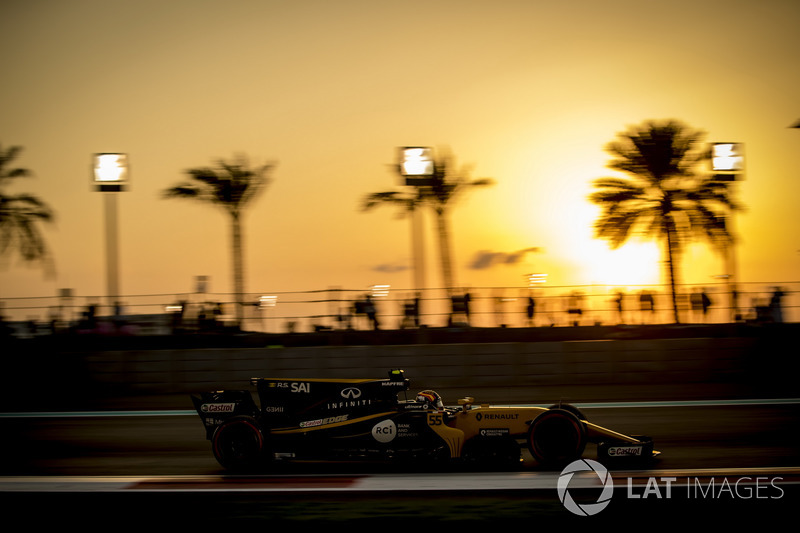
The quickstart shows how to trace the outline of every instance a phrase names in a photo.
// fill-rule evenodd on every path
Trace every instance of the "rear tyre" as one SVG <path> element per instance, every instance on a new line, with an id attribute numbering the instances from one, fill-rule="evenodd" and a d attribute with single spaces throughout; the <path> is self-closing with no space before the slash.
<path id="1" fill-rule="evenodd" d="M 548 467 L 561 467 L 581 457 L 586 446 L 587 438 L 585 426 L 577 416 L 568 410 L 562 409 L 550 409 L 537 417 L 531 424 L 528 435 L 528 445 L 530 453 L 539 464 Z"/>
<path id="2" fill-rule="evenodd" d="M 251 471 L 263 466 L 265 454 L 265 438 L 256 420 L 249 416 L 237 416 L 226 421 L 217 428 L 212 438 L 212 447 L 215 458 L 224 468 L 233 471 Z"/>

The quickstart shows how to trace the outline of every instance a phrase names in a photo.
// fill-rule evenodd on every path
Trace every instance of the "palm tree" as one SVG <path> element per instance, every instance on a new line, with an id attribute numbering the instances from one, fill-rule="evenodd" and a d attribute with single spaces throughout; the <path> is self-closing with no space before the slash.
<path id="1" fill-rule="evenodd" d="M 48 260 L 48 251 L 43 238 L 39 230 L 39 222 L 50 222 L 53 218 L 52 210 L 46 204 L 36 197 L 30 194 L 7 195 L 3 189 L 15 178 L 31 176 L 31 172 L 24 168 L 11 168 L 11 162 L 21 153 L 22 147 L 14 146 L 4 149 L 0 145 L 0 255 L 10 254 L 16 251 L 20 254 L 23 260 L 30 262 L 45 261 L 49 272 L 52 266 Z"/>
<path id="2" fill-rule="evenodd" d="M 382 204 L 401 206 L 401 215 L 414 213 L 423 205 L 431 206 L 436 216 L 436 227 L 439 241 L 440 257 L 444 288 L 450 292 L 455 286 L 452 265 L 452 253 L 448 220 L 449 211 L 454 201 L 469 189 L 493 184 L 493 180 L 486 178 L 472 180 L 468 178 L 468 169 L 454 170 L 453 160 L 450 154 L 435 158 L 433 175 L 428 186 L 414 186 L 413 191 L 392 191 L 369 194 L 363 201 L 362 208 L 367 210 Z"/>
<path id="3" fill-rule="evenodd" d="M 434 173 L 431 185 L 424 193 L 425 197 L 435 213 L 440 252 L 443 279 L 446 289 L 451 292 L 455 285 L 452 265 L 452 251 L 448 217 L 453 203 L 470 189 L 492 185 L 494 181 L 488 178 L 469 179 L 469 168 L 456 169 L 452 156 L 446 154 L 434 160 Z"/>
<path id="4" fill-rule="evenodd" d="M 421 189 L 417 188 L 411 191 L 388 191 L 369 194 L 362 200 L 362 210 L 367 211 L 381 205 L 391 205 L 399 207 L 399 216 L 403 218 L 408 215 L 411 219 L 411 235 L 412 253 L 414 265 L 415 288 L 418 292 L 424 289 L 424 261 L 423 256 L 424 250 L 422 230 L 419 219 L 420 208 L 424 202 Z"/>
<path id="5" fill-rule="evenodd" d="M 243 253 L 242 218 L 244 210 L 269 182 L 268 174 L 273 168 L 273 164 L 266 164 L 252 169 L 245 158 L 240 156 L 233 161 L 218 160 L 216 167 L 201 167 L 188 170 L 189 181 L 181 183 L 164 191 L 166 198 L 188 198 L 206 202 L 221 208 L 230 216 L 231 228 L 231 242 L 237 322 L 241 326 L 243 320 L 245 287 Z"/>
<path id="6" fill-rule="evenodd" d="M 630 128 L 605 148 L 613 156 L 608 168 L 628 174 L 628 178 L 608 177 L 595 180 L 596 192 L 590 195 L 590 200 L 601 207 L 602 211 L 595 224 L 595 236 L 608 240 L 613 248 L 619 248 L 631 235 L 638 234 L 663 241 L 675 324 L 679 322 L 676 293 L 677 261 L 684 246 L 691 240 L 699 237 L 708 238 L 712 244 L 724 250 L 733 243 L 733 238 L 726 225 L 726 212 L 741 209 L 732 199 L 727 183 L 698 172 L 697 167 L 708 158 L 708 152 L 700 143 L 704 133 L 689 128 L 678 121 L 671 120 L 662 122 L 650 121 Z"/>

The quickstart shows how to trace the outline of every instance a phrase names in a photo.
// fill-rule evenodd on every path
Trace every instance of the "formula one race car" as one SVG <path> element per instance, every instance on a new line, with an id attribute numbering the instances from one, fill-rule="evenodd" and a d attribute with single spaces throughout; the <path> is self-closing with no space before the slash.
<path id="1" fill-rule="evenodd" d="M 471 397 L 458 400 L 459 407 L 446 407 L 437 393 L 431 390 L 420 391 L 411 399 L 398 397 L 410 388 L 402 370 L 392 370 L 388 379 L 361 379 L 343 380 L 319 379 L 252 378 L 261 403 L 257 407 L 250 390 L 224 390 L 192 396 L 193 403 L 204 424 L 215 458 L 225 468 L 233 471 L 253 472 L 280 461 L 322 460 L 326 461 L 347 460 L 410 461 L 434 465 L 458 462 L 468 465 L 510 466 L 522 464 L 522 446 L 527 446 L 533 459 L 543 467 L 560 467 L 580 457 L 589 442 L 596 443 L 600 459 L 638 458 L 644 459 L 656 456 L 651 438 L 624 435 L 588 422 L 578 409 L 567 404 L 545 407 L 528 407 L 476 405 Z"/>

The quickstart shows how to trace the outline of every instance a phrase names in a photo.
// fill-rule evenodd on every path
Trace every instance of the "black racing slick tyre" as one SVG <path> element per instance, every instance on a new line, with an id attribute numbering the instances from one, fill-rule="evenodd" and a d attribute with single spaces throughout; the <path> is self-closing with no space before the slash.
<path id="1" fill-rule="evenodd" d="M 546 467 L 561 467 L 581 457 L 587 442 L 586 427 L 575 414 L 568 410 L 555 408 L 546 411 L 533 420 L 530 427 L 527 440 L 530 453 L 539 464 Z"/>
<path id="2" fill-rule="evenodd" d="M 550 406 L 549 409 L 561 409 L 569 411 L 575 415 L 581 420 L 589 420 L 580 409 L 575 406 L 571 404 L 565 403 L 559 403 Z"/>
<path id="3" fill-rule="evenodd" d="M 255 419 L 249 416 L 237 416 L 226 421 L 217 428 L 212 438 L 212 447 L 215 458 L 225 469 L 233 471 L 252 471 L 263 465 L 265 454 L 265 439 L 263 433 Z"/>

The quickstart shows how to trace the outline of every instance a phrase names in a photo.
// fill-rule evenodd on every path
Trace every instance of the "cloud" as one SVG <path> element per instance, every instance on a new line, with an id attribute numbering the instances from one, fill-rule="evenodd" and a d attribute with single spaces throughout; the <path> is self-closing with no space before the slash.
<path id="1" fill-rule="evenodd" d="M 476 253 L 469 266 L 470 269 L 477 270 L 482 270 L 487 269 L 499 264 L 512 265 L 521 261 L 527 253 L 539 252 L 541 248 L 532 247 L 510 253 L 504 252 L 495 252 L 487 250 L 483 250 Z"/>
<path id="2" fill-rule="evenodd" d="M 398 264 L 380 264 L 372 268 L 373 271 L 385 273 L 393 273 L 402 272 L 407 270 L 410 268 L 406 265 Z"/>

